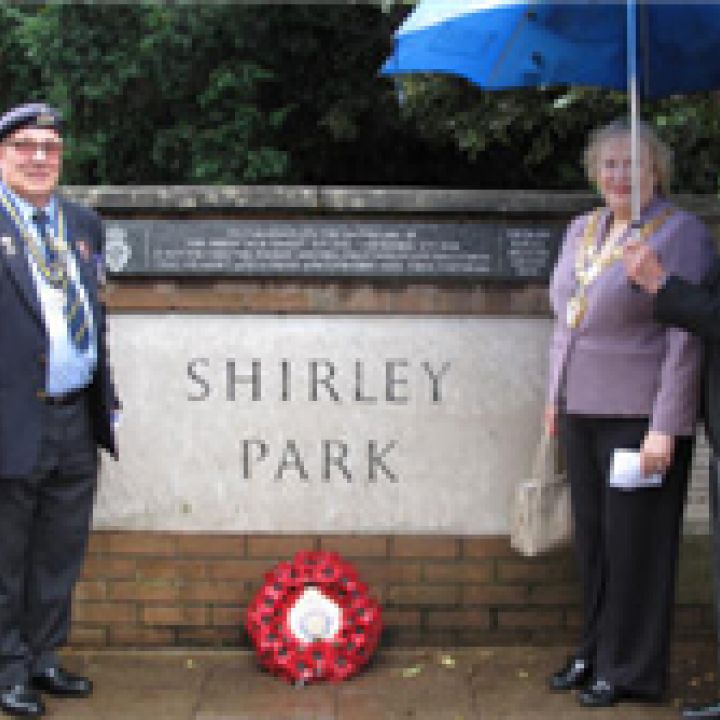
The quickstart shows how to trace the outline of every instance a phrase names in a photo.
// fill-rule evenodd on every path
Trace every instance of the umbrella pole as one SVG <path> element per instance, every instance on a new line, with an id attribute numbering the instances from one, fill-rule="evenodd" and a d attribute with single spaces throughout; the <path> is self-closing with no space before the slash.
<path id="1" fill-rule="evenodd" d="M 631 127 L 631 197 L 632 227 L 637 228 L 640 224 L 639 153 L 639 111 L 638 78 L 637 31 L 637 0 L 627 0 L 627 52 L 628 88 L 630 103 Z"/>

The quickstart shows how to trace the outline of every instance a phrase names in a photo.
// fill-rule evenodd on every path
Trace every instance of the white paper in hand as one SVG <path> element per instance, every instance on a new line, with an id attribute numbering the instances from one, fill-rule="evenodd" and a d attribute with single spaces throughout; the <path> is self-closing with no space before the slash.
<path id="1" fill-rule="evenodd" d="M 638 450 L 620 449 L 615 449 L 610 470 L 609 486 L 620 489 L 629 490 L 641 488 L 658 487 L 662 485 L 663 476 L 660 472 L 647 476 L 642 475 L 640 469 L 640 454 Z"/>

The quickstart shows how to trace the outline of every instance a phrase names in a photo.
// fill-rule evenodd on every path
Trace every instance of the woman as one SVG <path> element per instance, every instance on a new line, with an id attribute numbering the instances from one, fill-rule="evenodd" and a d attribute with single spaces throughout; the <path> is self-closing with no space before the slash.
<path id="1" fill-rule="evenodd" d="M 545 422 L 550 433 L 558 425 L 565 449 L 575 524 L 575 544 L 583 595 L 584 617 L 580 643 L 566 665 L 548 680 L 553 690 L 582 689 L 577 698 L 583 706 L 609 706 L 625 698 L 658 700 L 665 690 L 679 529 L 687 485 L 697 410 L 700 358 L 699 342 L 683 331 L 662 326 L 653 319 L 653 300 L 632 286 L 622 269 L 622 246 L 631 234 L 631 185 L 630 132 L 626 122 L 620 120 L 594 133 L 585 154 L 586 171 L 606 205 L 571 222 L 551 282 L 551 299 L 556 319 L 550 353 L 550 380 Z M 641 208 L 640 227 L 634 231 L 660 254 L 669 271 L 694 282 L 701 279 L 713 257 L 709 231 L 694 217 L 667 202 L 671 170 L 671 153 L 647 125 L 640 128 L 639 164 Z M 638 449 L 641 475 L 661 474 L 660 486 L 621 488 L 610 485 L 610 468 L 617 449 Z"/>

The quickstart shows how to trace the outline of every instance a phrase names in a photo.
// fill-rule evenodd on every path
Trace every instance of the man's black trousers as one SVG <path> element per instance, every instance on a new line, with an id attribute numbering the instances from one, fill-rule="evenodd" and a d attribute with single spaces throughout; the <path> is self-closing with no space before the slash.
<path id="1" fill-rule="evenodd" d="M 71 593 L 80 572 L 87 542 L 97 479 L 97 451 L 92 435 L 86 394 L 82 394 L 67 405 L 45 405 L 41 452 L 32 475 L 26 478 L 0 478 L 0 687 L 28 681 L 29 677 L 56 662 L 55 650 L 66 642 L 69 629 Z"/>

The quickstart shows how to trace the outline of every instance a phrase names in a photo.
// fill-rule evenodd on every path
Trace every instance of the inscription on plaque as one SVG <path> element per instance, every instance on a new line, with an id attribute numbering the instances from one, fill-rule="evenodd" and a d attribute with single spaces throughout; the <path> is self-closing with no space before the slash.
<path id="1" fill-rule="evenodd" d="M 187 275 L 301 276 L 460 277 L 514 280 L 545 280 L 549 275 L 556 257 L 562 234 L 561 227 L 521 227 L 487 223 L 340 222 L 319 220 L 277 221 L 204 220 L 200 221 L 166 220 L 114 220 L 108 222 L 106 256 L 108 273 L 124 275 Z"/>

